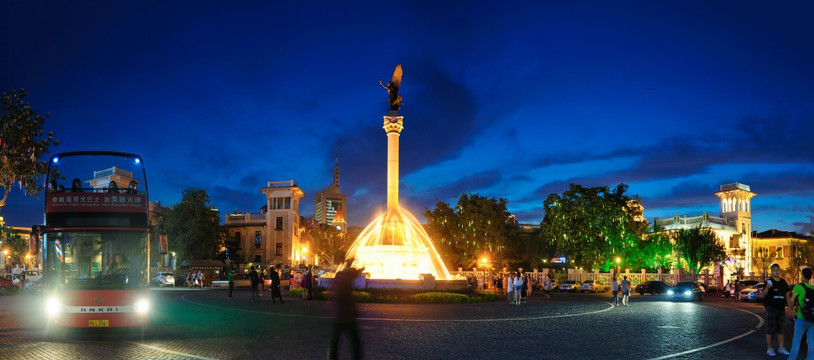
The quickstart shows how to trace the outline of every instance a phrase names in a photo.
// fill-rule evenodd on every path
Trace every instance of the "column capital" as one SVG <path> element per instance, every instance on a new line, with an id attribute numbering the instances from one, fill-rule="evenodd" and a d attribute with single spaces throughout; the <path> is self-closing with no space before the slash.
<path id="1" fill-rule="evenodd" d="M 394 133 L 398 134 L 402 131 L 403 127 L 403 116 L 383 116 L 384 120 L 383 128 L 387 134 Z"/>

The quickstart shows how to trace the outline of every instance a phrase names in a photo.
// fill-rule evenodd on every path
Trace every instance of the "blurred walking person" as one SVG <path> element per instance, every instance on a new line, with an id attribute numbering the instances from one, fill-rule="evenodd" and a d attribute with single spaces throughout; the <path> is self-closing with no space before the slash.
<path id="1" fill-rule="evenodd" d="M 523 285 L 523 279 L 519 273 L 515 273 L 516 275 L 514 278 L 514 283 L 513 283 L 515 298 L 515 305 L 520 305 L 521 301 L 521 297 Z"/>
<path id="2" fill-rule="evenodd" d="M 613 297 L 613 305 L 616 307 L 620 306 L 619 305 L 619 286 L 615 274 L 611 280 L 611 289 Z"/>
<path id="3" fill-rule="evenodd" d="M 227 271 L 227 277 L 229 288 L 229 293 L 228 298 L 231 299 L 232 299 L 233 292 L 234 286 L 233 276 L 233 272 L 231 269 Z"/>
<path id="4" fill-rule="evenodd" d="M 361 342 L 357 323 L 358 311 L 356 307 L 352 292 L 355 279 L 364 271 L 364 268 L 358 269 L 351 267 L 354 259 L 347 259 L 345 268 L 336 274 L 332 282 L 333 292 L 334 317 L 332 327 L 332 332 L 330 342 L 329 359 L 334 360 L 338 358 L 338 348 L 339 338 L 342 333 L 346 333 L 350 342 L 351 354 L 351 359 L 361 359 Z"/>
<path id="5" fill-rule="evenodd" d="M 251 301 L 254 302 L 256 297 L 260 280 L 257 272 L 254 267 L 255 266 L 251 266 L 250 271 L 249 278 L 250 276 L 251 290 Z"/>

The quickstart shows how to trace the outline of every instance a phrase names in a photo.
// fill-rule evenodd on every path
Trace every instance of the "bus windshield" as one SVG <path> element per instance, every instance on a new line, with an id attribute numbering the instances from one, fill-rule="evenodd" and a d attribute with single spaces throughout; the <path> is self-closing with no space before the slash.
<path id="1" fill-rule="evenodd" d="M 52 232 L 48 234 L 46 248 L 46 270 L 49 274 L 47 288 L 55 288 L 63 290 L 95 290 L 138 289 L 148 287 L 146 236 L 146 232 L 113 230 L 84 231 L 70 231 Z"/>

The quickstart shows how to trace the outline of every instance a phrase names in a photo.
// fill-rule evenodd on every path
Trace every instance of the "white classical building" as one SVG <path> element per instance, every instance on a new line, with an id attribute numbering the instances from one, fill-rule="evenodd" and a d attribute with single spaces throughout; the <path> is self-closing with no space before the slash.
<path id="1" fill-rule="evenodd" d="M 753 246 L 751 226 L 751 198 L 757 194 L 750 190 L 750 185 L 735 183 L 720 185 L 720 191 L 714 193 L 721 199 L 721 211 L 720 216 L 712 216 L 705 212 L 701 215 L 690 217 L 686 215 L 682 217 L 677 214 L 671 219 L 654 219 L 654 224 L 667 231 L 699 227 L 711 229 L 722 243 L 730 256 L 723 265 L 721 269 L 724 276 L 728 276 L 741 269 L 748 275 L 752 268 L 752 252 Z"/>

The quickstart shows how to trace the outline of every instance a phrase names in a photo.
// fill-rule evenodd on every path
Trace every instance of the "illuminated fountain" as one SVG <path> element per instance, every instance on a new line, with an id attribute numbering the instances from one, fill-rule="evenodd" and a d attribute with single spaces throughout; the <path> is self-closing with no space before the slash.
<path id="1" fill-rule="evenodd" d="M 405 209 L 401 208 L 398 203 L 399 183 L 399 140 L 403 125 L 403 116 L 397 115 L 401 104 L 401 96 L 397 93 L 401 83 L 401 66 L 398 65 L 393 75 L 393 81 L 384 86 L 389 92 L 390 112 L 384 119 L 384 127 L 388 140 L 387 173 L 387 211 L 372 221 L 358 237 L 349 249 L 346 257 L 353 260 L 352 266 L 358 268 L 364 267 L 368 277 L 367 287 L 401 287 L 428 286 L 428 280 L 432 283 L 432 287 L 456 287 L 465 286 L 465 281 L 451 276 L 429 237 L 417 219 Z"/>

